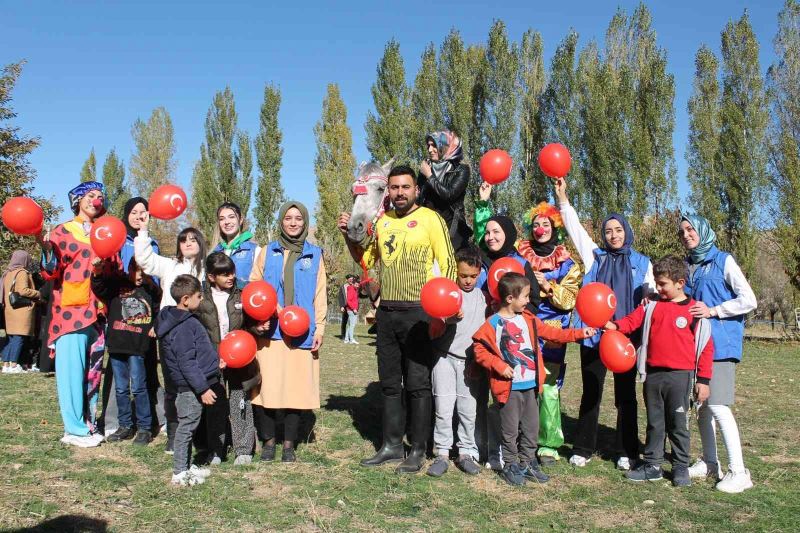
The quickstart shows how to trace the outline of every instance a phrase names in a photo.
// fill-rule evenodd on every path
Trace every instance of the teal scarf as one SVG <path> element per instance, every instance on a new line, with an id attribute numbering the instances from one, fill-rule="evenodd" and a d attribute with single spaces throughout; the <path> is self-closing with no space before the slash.
<path id="1" fill-rule="evenodd" d="M 689 251 L 689 262 L 692 264 L 698 264 L 703 261 L 716 242 L 716 236 L 708 221 L 704 218 L 698 215 L 683 215 L 681 221 L 685 220 L 694 228 L 698 235 L 700 240 L 699 245 Z"/>
<path id="2" fill-rule="evenodd" d="M 221 241 L 220 246 L 226 251 L 234 251 L 238 249 L 242 243 L 252 238 L 253 234 L 249 231 L 244 231 L 232 240 L 229 242 Z"/>

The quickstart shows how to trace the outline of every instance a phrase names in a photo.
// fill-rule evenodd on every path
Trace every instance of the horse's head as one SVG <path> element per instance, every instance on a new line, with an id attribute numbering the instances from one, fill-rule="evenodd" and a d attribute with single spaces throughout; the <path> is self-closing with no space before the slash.
<path id="1" fill-rule="evenodd" d="M 347 229 L 347 239 L 354 243 L 365 243 L 373 233 L 372 226 L 377 219 L 388 207 L 388 182 L 387 177 L 393 163 L 394 158 L 382 165 L 372 162 L 362 163 L 357 170 L 356 179 L 352 187 L 354 201 Z"/>

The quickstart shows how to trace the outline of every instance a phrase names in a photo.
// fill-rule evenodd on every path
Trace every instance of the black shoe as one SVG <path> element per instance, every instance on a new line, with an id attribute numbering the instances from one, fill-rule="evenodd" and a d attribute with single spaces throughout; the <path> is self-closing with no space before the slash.
<path id="1" fill-rule="evenodd" d="M 501 477 L 509 484 L 515 486 L 521 486 L 525 484 L 526 480 L 522 469 L 518 463 L 507 463 L 501 472 Z"/>
<path id="2" fill-rule="evenodd" d="M 283 448 L 282 453 L 281 462 L 286 463 L 291 463 L 296 462 L 296 456 L 294 448 Z"/>
<path id="3" fill-rule="evenodd" d="M 404 461 L 399 464 L 395 471 L 397 473 L 415 473 L 420 471 L 425 461 L 427 446 L 427 441 L 431 432 L 432 410 L 432 396 L 426 396 L 419 398 L 413 398 L 409 401 L 411 412 L 411 435 L 412 447 L 411 451 Z"/>
<path id="4" fill-rule="evenodd" d="M 404 432 L 405 420 L 401 395 L 383 397 L 383 417 L 382 422 L 383 442 L 382 446 L 375 455 L 360 462 L 361 466 L 371 467 L 380 465 L 391 462 L 398 462 L 403 460 L 404 456 L 403 436 Z"/>
<path id="5" fill-rule="evenodd" d="M 117 431 L 107 437 L 106 440 L 111 443 L 130 439 L 134 437 L 135 433 L 133 429 L 129 427 L 120 427 Z"/>
<path id="6" fill-rule="evenodd" d="M 262 446 L 261 454 L 260 457 L 261 461 L 274 461 L 276 454 L 276 444 L 269 445 L 265 443 Z"/>
<path id="7" fill-rule="evenodd" d="M 140 446 L 145 446 L 149 444 L 153 439 L 152 432 L 145 430 L 139 430 L 136 434 L 135 438 L 132 444 Z"/>
<path id="8" fill-rule="evenodd" d="M 476 463 L 472 457 L 468 455 L 460 455 L 456 463 L 457 467 L 463 472 L 469 475 L 478 475 L 480 472 L 480 467 Z"/>
<path id="9" fill-rule="evenodd" d="M 430 466 L 426 472 L 429 476 L 437 478 L 443 476 L 447 472 L 449 464 L 447 456 L 438 456 Z"/>
<path id="10" fill-rule="evenodd" d="M 541 469 L 539 465 L 534 463 L 527 464 L 523 464 L 521 465 L 524 477 L 528 480 L 537 482 L 538 483 L 545 483 L 549 481 L 549 476 L 544 473 Z"/>
<path id="11" fill-rule="evenodd" d="M 663 476 L 661 468 L 657 466 L 645 463 L 642 463 L 635 468 L 627 472 L 625 476 L 628 480 L 636 482 L 653 481 L 661 480 Z"/>
<path id="12" fill-rule="evenodd" d="M 692 482 L 689 473 L 688 467 L 684 466 L 673 467 L 672 476 L 672 485 L 676 487 L 686 487 L 691 486 Z"/>

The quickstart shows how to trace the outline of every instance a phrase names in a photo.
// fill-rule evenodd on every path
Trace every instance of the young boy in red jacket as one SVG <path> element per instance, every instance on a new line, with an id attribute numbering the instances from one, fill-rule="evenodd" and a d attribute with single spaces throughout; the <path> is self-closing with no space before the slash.
<path id="1" fill-rule="evenodd" d="M 688 275 L 686 263 L 676 256 L 667 256 L 654 263 L 653 270 L 659 300 L 639 307 L 629 315 L 615 322 L 606 323 L 605 329 L 618 330 L 627 335 L 643 327 L 642 343 L 637 360 L 638 370 L 644 385 L 645 404 L 647 412 L 647 426 L 644 462 L 625 474 L 630 481 L 656 481 L 662 479 L 662 465 L 664 457 L 665 428 L 671 444 L 673 485 L 679 487 L 692 485 L 688 470 L 690 443 L 687 414 L 690 408 L 690 395 L 693 391 L 697 402 L 701 403 L 708 399 L 714 349 L 709 325 L 705 319 L 695 319 L 688 310 L 696 303 L 683 292 Z"/>
<path id="2" fill-rule="evenodd" d="M 547 325 L 534 315 L 525 310 L 530 298 L 531 283 L 525 276 L 512 272 L 504 275 L 497 284 L 501 303 L 497 313 L 491 315 L 472 338 L 476 362 L 488 370 L 491 392 L 500 409 L 503 460 L 505 464 L 501 475 L 506 482 L 516 486 L 523 485 L 527 479 L 543 484 L 550 479 L 539 467 L 536 453 L 538 445 L 539 421 L 538 395 L 541 391 L 545 380 L 545 367 L 541 356 L 538 339 L 561 343 L 573 342 L 596 335 L 594 328 L 572 329 L 558 329 Z"/>

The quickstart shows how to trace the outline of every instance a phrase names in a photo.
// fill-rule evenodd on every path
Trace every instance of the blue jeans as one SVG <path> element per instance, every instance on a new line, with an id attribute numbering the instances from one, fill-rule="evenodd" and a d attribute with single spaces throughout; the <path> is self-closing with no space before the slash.
<path id="1" fill-rule="evenodd" d="M 347 325 L 347 329 L 345 337 L 345 340 L 350 341 L 356 341 L 354 336 L 356 327 L 358 320 L 358 315 L 357 311 L 353 311 L 348 309 L 347 312 L 348 318 Z"/>
<path id="2" fill-rule="evenodd" d="M 9 335 L 7 344 L 2 351 L 2 362 L 7 363 L 17 363 L 25 343 L 26 336 L 20 335 Z"/>
<path id="3" fill-rule="evenodd" d="M 145 363 L 145 357 L 140 355 L 116 354 L 110 354 L 110 360 L 113 372 L 117 403 L 119 427 L 133 428 L 130 397 L 133 393 L 136 414 L 137 426 L 139 430 L 151 431 L 152 421 L 150 402 L 147 386 Z"/>

